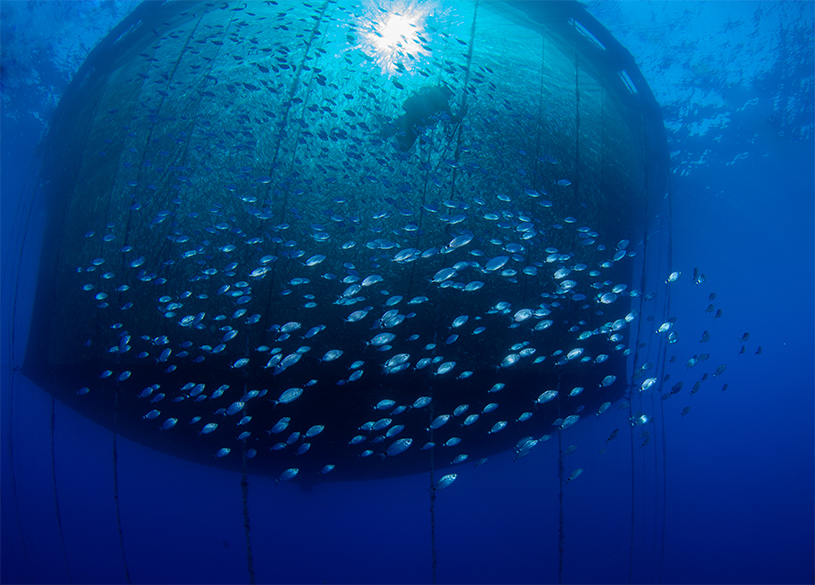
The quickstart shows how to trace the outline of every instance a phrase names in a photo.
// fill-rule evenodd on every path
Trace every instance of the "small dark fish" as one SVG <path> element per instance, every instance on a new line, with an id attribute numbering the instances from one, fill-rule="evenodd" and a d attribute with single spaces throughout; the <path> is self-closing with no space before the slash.
<path id="1" fill-rule="evenodd" d="M 762 352 L 762 347 L 760 346 L 759 345 L 756 351 L 756 355 L 760 355 Z"/>
<path id="2" fill-rule="evenodd" d="M 743 343 L 749 340 L 750 334 L 749 332 L 745 332 L 742 337 L 740 341 Z"/>
<path id="3" fill-rule="evenodd" d="M 619 432 L 619 429 L 614 429 L 606 440 L 607 443 L 615 439 L 617 436 Z"/>

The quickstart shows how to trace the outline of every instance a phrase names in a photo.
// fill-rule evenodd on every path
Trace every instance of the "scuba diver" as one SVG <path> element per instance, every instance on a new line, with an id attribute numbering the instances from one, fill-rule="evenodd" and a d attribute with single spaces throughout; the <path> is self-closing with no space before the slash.
<path id="1" fill-rule="evenodd" d="M 396 135 L 396 141 L 400 149 L 406 152 L 411 149 L 417 138 L 424 128 L 433 124 L 440 119 L 460 123 L 466 111 L 462 110 L 458 115 L 453 115 L 450 108 L 449 100 L 453 93 L 451 89 L 445 85 L 438 86 L 427 86 L 410 96 L 402 105 L 404 113 L 393 121 L 391 126 L 382 130 L 381 136 L 385 138 Z"/>

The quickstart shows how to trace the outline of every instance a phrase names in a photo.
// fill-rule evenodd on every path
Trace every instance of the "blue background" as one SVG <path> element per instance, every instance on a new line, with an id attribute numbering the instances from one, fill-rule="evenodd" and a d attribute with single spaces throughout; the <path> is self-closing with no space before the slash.
<path id="1" fill-rule="evenodd" d="M 684 273 L 673 289 L 671 310 L 682 333 L 674 379 L 682 379 L 688 355 L 707 350 L 713 358 L 685 375 L 686 391 L 666 403 L 651 430 L 655 436 L 647 447 L 631 446 L 624 410 L 575 426 L 563 441 L 581 446 L 566 464 L 586 471 L 564 489 L 564 582 L 645 582 L 812 583 L 814 566 L 813 415 L 815 294 L 813 144 L 813 2 L 588 2 L 588 8 L 631 51 L 663 108 L 672 156 L 673 266 Z M 12 254 L 25 219 L 16 215 L 33 152 L 70 77 L 99 38 L 136 5 L 132 2 L 2 2 L 2 208 L 3 280 L 2 468 L 2 582 L 68 582 L 110 582 L 125 581 L 112 489 L 112 435 L 57 403 L 55 407 L 55 472 L 65 550 L 63 554 L 55 506 L 55 482 L 51 462 L 51 397 L 14 373 L 9 342 L 12 263 L 21 262 L 20 271 L 36 270 L 36 259 Z M 255 571 L 258 582 L 429 582 L 432 577 L 428 477 L 421 475 L 390 480 L 320 485 L 308 494 L 297 487 L 251 476 L 249 494 Z M 118 438 L 121 523 L 130 576 L 134 582 L 248 582 L 239 476 L 174 459 Z M 558 578 L 558 509 L 557 446 L 551 441 L 517 463 L 508 453 L 477 469 L 461 468 L 458 481 L 436 500 L 437 579 L 441 582 L 556 582 Z M 728 364 L 726 373 L 690 398 L 691 382 L 720 363 Z M 705 311 L 711 291 L 724 314 L 718 321 Z M 603 456 L 596 454 L 613 428 L 622 430 Z M 689 276 L 698 265 L 708 282 L 696 287 Z M 742 356 L 740 339 L 746 330 L 752 335 Z M 713 336 L 704 347 L 697 343 L 704 329 Z"/>

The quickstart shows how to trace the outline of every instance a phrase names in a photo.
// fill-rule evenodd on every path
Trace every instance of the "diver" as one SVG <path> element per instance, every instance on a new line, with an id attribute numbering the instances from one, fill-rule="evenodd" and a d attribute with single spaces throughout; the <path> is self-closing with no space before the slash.
<path id="1" fill-rule="evenodd" d="M 381 136 L 385 139 L 396 134 L 396 141 L 400 149 L 406 152 L 411 149 L 418 135 L 422 133 L 425 127 L 432 125 L 439 119 L 457 123 L 461 122 L 465 113 L 464 109 L 457 115 L 453 115 L 450 108 L 449 100 L 453 92 L 447 85 L 427 86 L 410 96 L 402 105 L 404 113 L 394 120 L 392 124 L 381 132 Z"/>

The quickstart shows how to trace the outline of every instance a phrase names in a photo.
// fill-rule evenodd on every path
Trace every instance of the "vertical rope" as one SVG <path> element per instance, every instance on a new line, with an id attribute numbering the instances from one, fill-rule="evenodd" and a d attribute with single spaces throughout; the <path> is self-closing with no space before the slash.
<path id="1" fill-rule="evenodd" d="M 436 498 L 435 469 L 435 443 L 430 450 L 430 509 L 431 531 L 431 561 L 432 583 L 435 585 L 437 572 L 438 559 L 436 543 L 435 526 L 435 502 Z M 429 387 L 429 393 L 431 400 L 429 407 L 429 442 L 434 443 L 434 430 L 431 425 L 434 419 L 435 409 L 433 383 Z M 433 343 L 437 343 L 438 329 L 438 309 L 437 307 L 435 313 Z"/>
<path id="2" fill-rule="evenodd" d="M 533 188 L 539 188 L 543 181 L 541 170 L 541 144 L 543 113 L 543 106 L 545 63 L 545 37 L 541 34 L 541 64 L 538 103 L 537 125 L 535 152 L 535 170 Z M 523 276 L 522 306 L 526 306 L 527 300 L 527 286 L 532 278 L 524 272 L 520 272 Z M 530 247 L 527 259 L 528 264 L 533 264 L 535 247 Z"/>
<path id="3" fill-rule="evenodd" d="M 472 56 L 474 48 L 476 23 L 479 4 L 478 0 L 476 0 L 471 24 L 470 35 L 467 57 L 467 68 L 465 72 L 463 96 L 461 103 L 459 115 L 464 116 L 467 110 L 468 94 L 468 87 L 470 76 Z M 453 158 L 457 164 L 460 159 L 461 121 L 457 125 L 454 135 L 456 142 Z M 452 169 L 452 177 L 450 191 L 450 197 L 453 201 L 456 196 L 456 182 L 458 174 L 458 164 Z M 442 159 L 440 158 L 440 164 Z"/>
<path id="4" fill-rule="evenodd" d="M 196 20 L 175 60 L 172 64 L 167 80 L 168 87 L 175 82 L 174 76 L 177 71 L 198 27 L 206 13 L 202 13 Z M 145 147 L 141 155 L 141 163 L 138 167 L 137 178 L 140 181 L 148 151 L 148 147 L 152 140 L 153 132 L 159 128 L 155 125 L 151 125 L 148 130 Z M 121 167 L 118 165 L 111 182 L 111 192 L 105 214 L 105 223 L 109 222 L 116 180 Z M 192 135 L 197 123 L 201 100 L 200 94 L 195 107 L 195 112 L 190 118 L 190 125 L 187 129 L 189 134 Z M 127 214 L 124 233 L 124 242 L 129 243 L 131 222 L 135 214 L 131 209 Z M 178 157 L 181 161 L 185 161 L 188 153 L 190 142 L 185 141 L 182 154 Z M 158 108 L 159 112 L 166 102 L 165 98 L 159 94 L 159 101 Z M 169 176 L 171 165 L 170 164 L 163 174 L 162 180 Z M 147 79 L 141 81 L 141 90 L 146 85 Z M 171 190 L 166 191 L 172 200 L 173 197 Z M 120 160 L 124 146 L 119 151 Z M 214 59 L 209 65 L 209 71 L 212 67 Z M 174 209 L 178 210 L 180 205 L 176 204 Z M 230 15 L 230 20 L 234 19 L 234 15 Z M 124 255 L 121 262 L 124 266 Z M 100 243 L 100 248 L 105 244 Z M 224 36 L 227 34 L 225 29 Z"/>
<path id="5" fill-rule="evenodd" d="M 472 58 L 476 36 L 475 35 L 478 9 L 480 1 L 476 0 L 471 24 L 470 35 L 467 57 L 467 68 L 465 72 L 464 85 L 464 93 L 461 105 L 462 112 L 466 111 L 468 98 L 468 86 L 470 78 Z"/>
<path id="6" fill-rule="evenodd" d="M 29 575 L 33 582 L 33 575 L 30 560 L 27 549 L 20 512 L 17 485 L 17 481 L 15 472 L 13 440 L 13 429 L 14 413 L 13 409 L 15 393 L 13 391 L 16 386 L 15 379 L 18 373 L 16 369 L 11 370 L 11 383 L 9 393 L 9 423 L 8 427 L 9 437 L 9 466 L 11 474 L 12 486 L 12 493 L 14 504 L 15 513 L 20 531 L 20 540 L 23 550 Z"/>
<path id="7" fill-rule="evenodd" d="M 247 554 L 247 568 L 250 579 L 250 583 L 254 585 L 256 581 L 252 548 L 251 543 L 251 530 L 248 500 L 249 486 L 248 480 L 247 465 L 248 460 L 247 453 L 247 439 L 241 439 L 241 476 L 242 508 Z M 242 400 L 246 402 L 248 373 L 247 369 L 243 368 L 243 396 Z M 245 355 L 249 356 L 249 335 L 247 334 L 244 345 L 245 351 Z M 247 414 L 245 405 L 242 415 Z"/>
<path id="8" fill-rule="evenodd" d="M 662 512 L 662 527 L 661 542 L 659 562 L 659 582 L 662 583 L 662 574 L 664 558 L 666 530 L 667 500 L 667 470 L 666 455 L 667 451 L 666 440 L 666 434 L 664 410 L 664 401 L 660 401 L 660 412 L 662 420 L 662 459 L 663 463 L 662 472 L 663 477 Z M 672 191 L 669 178 L 668 189 L 668 273 L 673 273 L 673 265 L 672 260 L 673 254 L 672 231 Z M 670 313 L 671 296 L 669 287 L 667 294 L 667 311 Z M 666 350 L 663 356 L 663 373 L 665 361 L 668 352 Z"/>
<path id="9" fill-rule="evenodd" d="M 300 84 L 300 77 L 304 70 L 304 64 L 316 40 L 322 40 L 321 34 L 318 29 L 326 15 L 330 2 L 326 1 L 322 5 L 310 35 L 306 41 L 303 50 L 303 56 L 299 65 L 294 68 L 294 77 L 291 82 L 288 92 L 288 98 L 285 105 L 277 134 L 277 139 L 269 168 L 269 177 L 275 177 L 274 185 L 267 185 L 266 194 L 274 193 L 281 185 L 284 189 L 282 197 L 271 197 L 275 202 L 280 198 L 280 223 L 284 223 L 288 205 L 292 175 L 296 165 L 296 155 L 302 128 L 299 123 L 295 125 L 296 132 L 291 150 L 291 155 L 286 172 L 274 172 L 284 140 L 283 129 L 288 123 L 294 104 L 293 100 Z M 263 329 L 268 330 L 270 317 L 276 313 L 273 309 L 274 299 L 273 289 L 278 261 L 271 263 L 269 291 L 267 309 L 263 314 L 265 315 Z M 303 111 L 309 104 L 314 73 L 305 83 L 305 95 L 300 107 Z M 279 255 L 280 243 L 276 243 L 272 251 L 275 256 Z M 262 231 L 262 222 L 258 224 L 258 229 Z"/>
<path id="10" fill-rule="evenodd" d="M 51 461 L 55 506 L 59 535 L 63 556 L 68 574 L 69 580 L 72 584 L 73 581 L 68 561 L 63 532 L 56 480 L 55 436 L 55 399 L 53 395 L 51 397 L 51 419 L 50 423 L 51 435 Z"/>
<path id="11" fill-rule="evenodd" d="M 419 249 L 425 213 L 425 206 L 430 175 L 430 168 L 431 154 L 429 147 L 425 149 L 424 172 L 424 177 L 419 208 L 419 217 L 417 222 L 418 228 L 415 233 L 414 248 Z M 406 297 L 411 298 L 414 291 L 412 287 L 415 273 L 416 262 L 411 262 L 410 274 Z"/>
<path id="12" fill-rule="evenodd" d="M 577 48 L 577 41 L 578 35 L 576 27 L 577 21 L 573 19 L 574 53 L 575 77 L 575 154 L 574 189 L 573 193 L 576 201 L 580 191 L 580 174 L 579 170 L 580 166 L 579 154 L 580 134 L 580 101 L 579 78 L 579 56 Z"/>
<path id="13" fill-rule="evenodd" d="M 653 533 L 653 542 L 655 546 L 658 541 L 659 499 L 658 452 L 655 443 L 652 448 L 654 459 L 654 486 Z M 657 424 L 656 411 L 656 397 L 657 391 L 655 389 L 651 391 L 651 408 L 654 415 L 651 420 L 656 428 Z M 651 555 L 651 575 L 650 580 L 655 583 L 654 570 L 655 555 Z M 655 432 L 652 438 L 656 441 Z M 659 404 L 663 403 L 660 396 Z"/>
<path id="14" fill-rule="evenodd" d="M 545 65 L 545 36 L 541 34 L 541 65 L 539 91 L 539 96 L 538 119 L 536 139 L 536 158 L 535 162 L 536 168 L 536 176 L 540 182 L 543 178 L 540 171 L 541 163 L 540 159 L 541 151 L 542 122 L 543 118 L 543 101 L 544 87 Z"/>
<path id="15" fill-rule="evenodd" d="M 660 395 L 659 410 L 661 429 L 662 472 L 661 476 L 662 484 L 662 493 L 661 536 L 659 532 L 659 464 L 658 451 L 654 447 L 654 544 L 660 537 L 659 576 L 657 581 L 661 582 L 666 531 L 665 520 L 667 509 L 667 490 L 666 437 L 664 401 Z M 668 244 L 666 264 L 666 274 L 673 273 L 672 212 L 672 193 L 669 182 L 667 196 L 668 202 L 667 218 Z M 664 378 L 669 344 L 666 337 L 659 337 L 657 345 L 657 355 L 654 361 L 659 364 L 656 374 L 661 382 Z M 671 294 L 672 287 L 668 286 L 665 290 L 665 301 L 662 308 L 662 321 L 665 322 L 670 316 Z M 644 118 L 641 118 L 641 126 L 643 150 L 643 162 L 646 159 L 648 135 L 646 131 Z M 645 204 L 647 222 L 649 176 L 647 164 L 643 169 L 646 193 Z M 661 269 L 664 248 L 660 245 L 659 256 L 659 265 Z M 655 415 L 657 411 L 655 402 L 655 392 L 652 396 L 652 408 Z M 665 214 L 660 218 L 665 229 Z M 653 420 L 656 427 L 658 419 L 654 416 Z M 656 557 L 652 556 L 652 561 L 656 561 Z M 654 568 L 652 565 L 652 581 L 653 575 Z"/>
<path id="16" fill-rule="evenodd" d="M 243 512 L 244 527 L 247 551 L 247 564 L 250 581 L 253 585 L 256 583 L 253 558 L 253 554 L 251 544 L 251 534 L 250 519 L 248 503 L 248 490 L 249 488 L 247 470 L 247 457 L 246 440 L 241 440 L 242 446 L 242 461 L 241 484 Z"/>
<path id="17" fill-rule="evenodd" d="M 635 510 L 635 476 L 634 453 L 634 435 L 633 424 L 629 423 L 629 427 L 631 471 L 631 507 L 630 530 L 629 557 L 629 572 L 628 583 L 632 582 L 634 552 L 634 532 Z M 631 403 L 631 393 L 629 389 L 629 422 L 633 417 L 633 411 Z"/>
<path id="18" fill-rule="evenodd" d="M 562 576 L 564 560 L 565 540 L 564 528 L 565 527 L 563 497 L 564 491 L 564 471 L 565 469 L 562 445 L 562 431 L 558 429 L 558 456 L 559 506 L 558 531 L 558 583 L 563 583 Z"/>
<path id="19" fill-rule="evenodd" d="M 653 541 L 655 547 L 659 537 L 659 501 L 660 497 L 659 490 L 659 451 L 654 444 L 654 495 L 653 526 L 654 530 Z M 655 375 L 660 381 L 660 386 L 664 377 L 667 349 L 666 336 L 658 336 L 656 345 L 657 354 L 654 360 L 658 365 Z M 660 392 L 660 410 L 661 415 L 659 424 L 656 415 L 656 390 L 651 395 L 651 407 L 654 415 L 652 420 L 656 430 L 656 425 L 661 424 L 663 442 L 662 445 L 663 457 L 665 452 L 664 445 L 664 414 L 662 397 Z M 662 323 L 669 318 L 669 303 L 671 287 L 666 287 L 666 300 L 662 308 Z M 643 142 L 643 159 L 648 150 L 648 135 L 646 131 L 644 117 L 641 119 Z M 648 167 L 646 164 L 643 169 L 646 192 L 646 203 L 649 193 L 649 176 Z M 655 555 L 650 555 L 652 564 L 651 569 L 651 580 L 655 582 L 654 573 L 656 559 Z M 662 261 L 663 246 L 660 246 L 659 264 L 661 267 Z M 670 274 L 671 259 L 667 258 L 668 274 Z M 653 328 L 651 328 L 649 336 L 653 339 Z M 661 219 L 664 229 L 664 215 Z M 663 491 L 664 489 L 664 473 L 663 475 Z M 653 436 L 656 442 L 656 432 Z M 657 274 L 663 274 L 659 270 Z"/>
<path id="20" fill-rule="evenodd" d="M 647 187 L 647 167 L 644 167 L 644 178 L 645 182 L 643 186 L 645 227 L 643 234 L 643 253 L 641 283 L 642 293 L 640 297 L 637 325 L 637 342 L 635 346 L 633 363 L 635 367 L 639 362 L 639 343 L 642 336 L 644 317 L 644 302 L 648 256 L 649 231 L 648 227 L 649 215 L 649 207 Z M 634 535 L 635 505 L 636 501 L 635 494 L 634 435 L 634 425 L 630 422 L 633 418 L 633 378 L 628 387 L 629 421 L 630 455 L 631 467 L 631 516 L 629 562 L 629 582 L 632 582 L 634 553 Z M 642 161 L 646 160 L 646 151 L 644 127 L 644 120 L 641 119 L 642 141 Z"/>
<path id="21" fill-rule="evenodd" d="M 664 400 L 660 400 L 660 417 L 662 422 L 661 427 L 662 455 L 662 529 L 660 537 L 660 547 L 659 564 L 658 583 L 662 583 L 662 575 L 664 556 L 666 530 L 667 494 L 667 476 L 666 453 L 666 437 L 664 407 Z"/>
<path id="22" fill-rule="evenodd" d="M 431 563 L 432 583 L 435 585 L 438 559 L 437 554 L 435 530 L 435 502 L 436 498 L 435 487 L 435 446 L 429 449 L 430 453 L 430 521 L 431 527 L 430 531 L 431 543 Z M 434 412 L 434 406 L 432 400 L 433 396 L 432 385 L 430 389 L 431 402 L 429 406 L 430 421 L 432 424 Z M 434 430 L 430 426 L 429 437 L 429 441 L 433 443 L 434 435 Z"/>
<path id="23" fill-rule="evenodd" d="M 558 427 L 558 470 L 559 492 L 558 498 L 559 502 L 558 535 L 558 583 L 562 583 L 562 576 L 564 560 L 565 542 L 565 523 L 563 499 L 564 489 L 564 473 L 565 469 L 562 445 L 562 430 Z M 561 372 L 558 372 L 557 390 L 558 394 L 558 400 L 557 404 L 558 410 L 558 418 L 562 420 L 561 405 L 562 401 L 561 390 Z"/>
<path id="24" fill-rule="evenodd" d="M 558 434 L 558 472 L 559 492 L 558 496 L 559 504 L 558 535 L 558 583 L 563 583 L 562 577 L 564 561 L 565 539 L 565 524 L 563 499 L 564 491 L 564 473 L 565 469 L 562 445 L 562 431 L 559 427 Z M 574 194 L 576 200 L 579 189 L 579 146 L 580 122 L 579 105 L 580 101 L 579 84 L 579 73 L 576 24 L 575 20 L 574 31 L 575 98 L 575 151 Z M 560 394 L 561 386 L 561 377 L 558 373 L 558 417 L 562 419 Z"/>
<path id="25" fill-rule="evenodd" d="M 117 435 L 116 430 L 118 411 L 118 393 L 119 389 L 117 384 L 114 390 L 113 442 L 113 481 L 114 497 L 119 538 L 125 574 L 127 583 L 130 584 L 131 580 L 128 566 L 125 551 L 121 521 L 118 485 L 118 468 Z"/>

